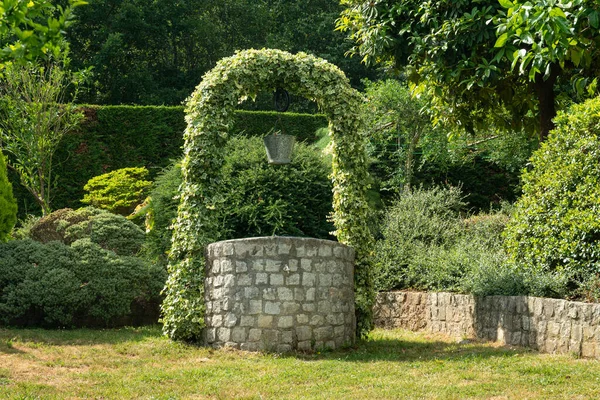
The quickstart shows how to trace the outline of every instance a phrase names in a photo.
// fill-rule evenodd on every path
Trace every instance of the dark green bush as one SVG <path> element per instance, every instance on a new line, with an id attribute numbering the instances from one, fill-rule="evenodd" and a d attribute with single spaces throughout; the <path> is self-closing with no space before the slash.
<path id="1" fill-rule="evenodd" d="M 332 209 L 332 185 L 329 178 L 330 168 L 323 160 L 319 151 L 301 143 L 295 145 L 292 163 L 288 165 L 271 165 L 267 163 L 264 147 L 260 138 L 250 138 L 238 137 L 230 140 L 227 145 L 225 164 L 222 171 L 221 203 L 217 206 L 219 219 L 221 223 L 221 238 L 225 239 L 269 235 L 288 235 L 330 238 L 329 232 L 333 230 L 333 225 L 326 220 Z M 150 231 L 147 236 L 146 247 L 151 258 L 164 260 L 164 255 L 170 247 L 170 226 L 176 217 L 178 203 L 177 190 L 181 182 L 181 170 L 177 164 L 167 169 L 157 180 L 154 188 L 150 195 L 150 216 L 149 223 Z"/>
<path id="2" fill-rule="evenodd" d="M 148 170 L 144 167 L 133 167 L 129 168 L 123 168 L 104 174 L 95 177 L 89 180 L 83 188 L 87 192 L 81 202 L 97 208 L 104 209 L 114 213 L 126 216 L 130 215 L 138 205 L 142 204 L 147 195 L 152 182 L 148 181 Z"/>
<path id="3" fill-rule="evenodd" d="M 80 239 L 88 239 L 105 249 L 120 255 L 134 256 L 139 252 L 144 242 L 144 232 L 136 225 L 122 216 L 90 207 L 86 207 L 78 210 L 62 209 L 54 212 L 36 222 L 29 232 L 31 238 L 42 243 L 48 243 L 54 241 L 59 241 L 68 245 Z"/>
<path id="4" fill-rule="evenodd" d="M 511 258 L 520 270 L 533 277 L 545 276 L 545 280 L 533 279 L 530 283 L 534 294 L 548 296 L 572 296 L 583 288 L 593 288 L 595 284 L 586 282 L 600 274 L 600 98 L 596 98 L 574 106 L 567 112 L 560 113 L 556 120 L 556 128 L 530 159 L 531 169 L 523 173 L 523 195 L 516 204 L 516 213 L 506 229 L 505 244 Z"/>
<path id="5" fill-rule="evenodd" d="M 17 204 L 13 195 L 12 186 L 7 177 L 7 171 L 5 159 L 1 151 L 0 152 L 0 242 L 4 242 L 8 237 L 8 236 L 16 222 L 17 210 Z"/>
<path id="6" fill-rule="evenodd" d="M 28 240 L 16 240 L 0 245 L 0 324 L 5 325 L 59 327 L 112 325 L 130 313 L 132 304 L 144 305 L 157 302 L 165 277 L 164 269 L 148 266 L 138 258 L 127 256 L 118 256 L 113 252 L 105 249 L 87 239 L 74 241 L 70 246 L 56 241 L 46 244 Z"/>

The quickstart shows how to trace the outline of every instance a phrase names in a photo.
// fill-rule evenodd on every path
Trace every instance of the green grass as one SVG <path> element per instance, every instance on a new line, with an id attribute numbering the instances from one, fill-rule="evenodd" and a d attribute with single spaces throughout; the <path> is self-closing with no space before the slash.
<path id="1" fill-rule="evenodd" d="M 600 398 L 600 365 L 599 361 L 540 354 L 520 348 L 509 348 L 487 343 L 458 344 L 448 338 L 395 330 L 391 331 L 375 330 L 367 341 L 361 342 L 351 349 L 313 354 L 282 355 L 249 353 L 231 350 L 215 350 L 172 342 L 161 336 L 159 327 L 138 329 L 53 331 L 5 329 L 0 331 L 0 398 L 31 399 L 75 398 L 210 399 L 246 398 L 259 399 L 304 398 L 383 399 L 587 399 Z"/>

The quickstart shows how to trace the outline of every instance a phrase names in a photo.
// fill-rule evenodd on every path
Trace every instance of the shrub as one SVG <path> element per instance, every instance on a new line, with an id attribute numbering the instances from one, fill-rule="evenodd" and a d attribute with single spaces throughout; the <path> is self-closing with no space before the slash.
<path id="1" fill-rule="evenodd" d="M 148 170 L 143 167 L 121 168 L 120 169 L 91 178 L 83 188 L 87 192 L 81 202 L 98 208 L 107 210 L 114 213 L 126 216 L 131 214 L 145 199 L 152 183 L 146 179 L 148 176 Z"/>
<path id="2" fill-rule="evenodd" d="M 329 232 L 333 230 L 333 225 L 326 220 L 332 209 L 332 186 L 329 178 L 330 168 L 323 160 L 319 151 L 301 143 L 295 145 L 292 164 L 272 166 L 267 163 L 264 147 L 260 138 L 235 137 L 228 141 L 224 168 L 222 170 L 221 204 L 217 207 L 221 224 L 220 236 L 224 239 L 269 235 L 288 235 L 330 238 Z M 150 195 L 148 224 L 149 230 L 145 247 L 150 258 L 164 261 L 166 253 L 170 247 L 171 230 L 170 226 L 176 217 L 179 200 L 177 196 L 182 179 L 180 165 L 174 164 L 163 172 L 157 179 Z"/>
<path id="3" fill-rule="evenodd" d="M 80 239 L 87 239 L 107 250 L 111 251 L 119 255 L 135 255 L 139 252 L 144 241 L 144 232 L 125 217 L 91 207 L 77 209 L 79 210 L 65 209 L 58 210 L 36 222 L 29 232 L 31 238 L 42 243 L 48 243 L 54 241 L 59 241 L 65 244 L 69 245 Z"/>
<path id="4" fill-rule="evenodd" d="M 440 279 L 420 276 L 418 272 L 431 266 L 438 269 L 436 250 L 448 244 L 454 242 L 461 232 L 460 219 L 460 212 L 464 205 L 459 188 L 435 188 L 428 190 L 417 188 L 403 193 L 386 212 L 382 225 L 382 232 L 383 238 L 377 244 L 375 252 L 378 270 L 376 287 L 380 290 L 386 290 L 411 287 L 422 289 L 433 289 L 431 281 L 436 281 Z"/>
<path id="5" fill-rule="evenodd" d="M 556 128 L 530 159 L 531 169 L 523 173 L 523 195 L 516 204 L 516 211 L 506 230 L 505 243 L 511 258 L 519 269 L 532 276 L 546 276 L 542 281 L 531 281 L 535 294 L 547 296 L 566 296 L 575 294 L 582 287 L 594 288 L 594 283 L 586 284 L 600 272 L 600 98 L 596 98 L 574 106 L 567 112 L 560 113 L 556 120 Z"/>
<path id="6" fill-rule="evenodd" d="M 4 242 L 8 237 L 16 221 L 17 209 L 16 201 L 13 195 L 12 186 L 7 177 L 7 170 L 4 156 L 0 150 L 0 242 Z"/>
<path id="7" fill-rule="evenodd" d="M 502 247 L 501 234 L 508 220 L 508 215 L 504 212 L 474 215 L 467 218 L 461 217 L 461 209 L 465 206 L 460 192 L 457 188 L 434 188 L 429 190 L 419 189 L 404 193 L 387 211 L 382 228 L 383 238 L 376 245 L 377 285 L 378 290 L 404 289 L 435 290 L 453 291 L 483 295 L 509 295 L 526 294 L 529 289 L 523 282 L 522 275 L 516 274 L 513 267 L 508 263 Z"/>
<path id="8" fill-rule="evenodd" d="M 145 304 L 149 302 L 156 302 L 165 279 L 165 272 L 159 268 L 148 267 L 138 258 L 127 256 L 118 256 L 113 252 L 105 249 L 87 239 L 74 241 L 70 246 L 56 241 L 46 244 L 28 240 L 16 240 L 0 245 L 0 252 L 3 256 L 0 260 L 0 324 L 7 325 L 58 327 L 111 325 L 130 312 L 132 304 Z"/>

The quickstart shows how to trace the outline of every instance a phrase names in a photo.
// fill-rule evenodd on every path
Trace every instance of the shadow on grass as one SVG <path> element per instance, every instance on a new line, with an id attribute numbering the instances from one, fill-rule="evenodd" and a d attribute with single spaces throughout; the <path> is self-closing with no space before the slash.
<path id="1" fill-rule="evenodd" d="M 9 353 L 11 348 L 7 343 L 16 342 L 31 342 L 45 345 L 62 346 L 106 344 L 115 344 L 127 342 L 140 342 L 152 338 L 158 338 L 162 337 L 161 327 L 157 325 L 156 326 L 134 327 L 128 327 L 108 329 L 83 329 L 61 330 L 41 329 L 37 328 L 33 329 L 0 328 L 0 352 Z"/>
<path id="2" fill-rule="evenodd" d="M 502 357 L 511 357 L 518 354 L 531 353 L 531 349 L 504 346 L 500 347 L 494 347 L 489 344 L 474 342 L 463 344 L 440 341 L 429 341 L 425 342 L 397 339 L 390 339 L 378 338 L 372 340 L 360 341 L 354 346 L 345 350 L 328 351 L 312 354 L 297 354 L 292 356 L 308 361 L 313 360 L 332 360 L 354 362 L 374 362 L 378 361 L 399 362 L 442 360 L 458 361 Z"/>

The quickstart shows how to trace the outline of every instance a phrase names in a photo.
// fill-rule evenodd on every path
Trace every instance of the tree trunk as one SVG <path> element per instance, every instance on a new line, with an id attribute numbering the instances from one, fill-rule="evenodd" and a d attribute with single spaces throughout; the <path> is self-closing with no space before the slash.
<path id="1" fill-rule="evenodd" d="M 556 115 L 556 109 L 554 88 L 559 72 L 559 66 L 552 63 L 550 76 L 545 81 L 542 74 L 538 74 L 534 83 L 534 89 L 538 99 L 540 128 L 539 136 L 540 142 L 545 141 L 549 133 L 555 126 L 553 120 Z"/>

